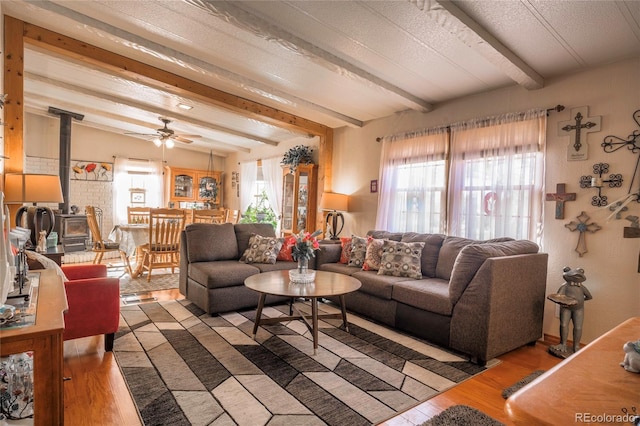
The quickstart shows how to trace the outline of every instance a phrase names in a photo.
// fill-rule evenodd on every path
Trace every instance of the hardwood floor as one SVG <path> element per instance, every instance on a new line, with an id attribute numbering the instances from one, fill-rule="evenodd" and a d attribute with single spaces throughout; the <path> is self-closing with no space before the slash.
<path id="1" fill-rule="evenodd" d="M 135 406 L 130 396 L 124 380 L 112 353 L 104 351 L 104 336 L 95 336 L 65 342 L 64 353 L 64 375 L 72 379 L 64 383 L 64 412 L 66 424 L 77 426 L 125 425 L 130 426 L 141 425 Z M 499 357 L 501 363 L 485 372 L 383 423 L 384 426 L 408 425 L 418 425 L 452 405 L 461 404 L 472 406 L 506 424 L 510 424 L 503 411 L 504 401 L 501 395 L 501 391 L 537 369 L 549 369 L 560 361 L 547 353 L 547 345 L 539 342 L 534 346 L 526 346 Z M 170 300 L 182 297 L 177 289 L 151 292 L 158 300 Z"/>

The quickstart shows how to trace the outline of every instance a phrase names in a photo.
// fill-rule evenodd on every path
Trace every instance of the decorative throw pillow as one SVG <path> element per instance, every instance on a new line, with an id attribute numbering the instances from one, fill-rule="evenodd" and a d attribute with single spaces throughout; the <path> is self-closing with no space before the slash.
<path id="1" fill-rule="evenodd" d="M 421 257 L 425 242 L 414 242 L 408 243 L 385 240 L 383 245 L 381 263 L 377 274 L 413 278 L 418 279 L 422 279 L 421 266 Z"/>
<path id="2" fill-rule="evenodd" d="M 287 239 L 283 238 L 278 238 L 282 245 L 280 250 L 277 256 L 277 261 L 294 261 L 292 254 L 292 251 L 293 245 L 287 243 Z"/>
<path id="3" fill-rule="evenodd" d="M 382 254 L 382 250 L 384 241 L 383 239 L 376 239 L 372 237 L 369 237 L 366 251 L 365 258 L 362 268 L 363 270 L 367 270 L 378 271 L 380 267 Z"/>
<path id="4" fill-rule="evenodd" d="M 366 254 L 367 239 L 362 237 L 352 236 L 351 239 L 351 246 L 352 246 L 348 263 L 348 266 L 354 266 L 360 268 L 363 266 Z"/>
<path id="5" fill-rule="evenodd" d="M 245 251 L 239 261 L 246 263 L 256 263 L 275 264 L 283 242 L 274 237 L 265 237 L 255 234 L 250 237 L 247 249 Z"/>
<path id="6" fill-rule="evenodd" d="M 352 246 L 352 238 L 350 237 L 341 237 L 340 239 L 341 241 L 341 245 L 342 249 L 340 258 L 339 263 L 346 264 L 348 264 L 351 252 Z"/>

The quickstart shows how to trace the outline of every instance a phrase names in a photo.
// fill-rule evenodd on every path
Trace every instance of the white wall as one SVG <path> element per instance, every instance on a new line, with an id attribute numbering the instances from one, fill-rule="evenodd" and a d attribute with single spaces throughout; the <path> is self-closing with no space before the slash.
<path id="1" fill-rule="evenodd" d="M 565 220 L 555 219 L 555 202 L 545 202 L 543 251 L 549 253 L 547 294 L 555 293 L 562 283 L 563 266 L 583 267 L 587 277 L 585 284 L 593 295 L 593 300 L 586 302 L 583 342 L 589 342 L 627 318 L 640 315 L 640 275 L 638 269 L 640 239 L 623 239 L 623 228 L 631 223 L 625 220 L 606 221 L 609 210 L 596 210 L 590 204 L 591 197 L 597 193 L 594 189 L 580 189 L 579 176 L 592 174 L 592 164 L 600 162 L 610 163 L 610 173 L 622 173 L 624 181 L 622 188 L 602 190 L 611 202 L 627 194 L 638 156 L 625 149 L 611 154 L 604 153 L 600 145 L 606 135 L 616 135 L 623 138 L 640 129 L 632 118 L 632 113 L 640 108 L 640 57 L 574 75 L 547 81 L 543 89 L 531 91 L 518 87 L 509 87 L 449 102 L 428 113 L 408 112 L 369 122 L 362 128 L 343 128 L 336 130 L 333 163 L 333 191 L 353 195 L 343 234 L 361 235 L 374 228 L 378 196 L 369 192 L 369 181 L 377 178 L 381 146 L 375 138 L 395 133 L 443 125 L 467 119 L 562 104 L 567 108 L 559 113 L 553 112 L 548 116 L 547 145 L 546 192 L 555 192 L 557 183 L 566 183 L 568 191 L 577 193 L 577 201 L 566 203 Z M 588 105 L 590 116 L 602 116 L 602 131 L 588 134 L 589 158 L 585 161 L 566 161 L 569 136 L 558 136 L 558 122 L 570 119 L 570 109 Z M 563 227 L 582 212 L 586 211 L 603 230 L 586 236 L 588 251 L 582 258 L 574 251 L 579 234 Z M 559 336 L 559 322 L 555 315 L 555 304 L 547 300 L 545 306 L 544 333 Z M 633 202 L 627 214 L 640 215 L 640 203 Z M 640 177 L 636 177 L 634 191 L 640 190 Z"/>

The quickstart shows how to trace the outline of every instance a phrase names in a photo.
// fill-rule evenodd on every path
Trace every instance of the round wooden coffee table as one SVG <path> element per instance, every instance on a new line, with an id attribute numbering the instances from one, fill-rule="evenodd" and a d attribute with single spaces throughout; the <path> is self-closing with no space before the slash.
<path id="1" fill-rule="evenodd" d="M 254 323 L 253 334 L 254 341 L 259 326 L 272 324 L 297 319 L 303 320 L 313 337 L 314 355 L 317 354 L 318 340 L 318 318 L 324 319 L 333 318 L 342 319 L 344 328 L 348 331 L 348 326 L 345 299 L 345 295 L 361 288 L 361 283 L 357 279 L 343 274 L 323 271 L 317 271 L 314 284 L 299 284 L 291 283 L 289 279 L 288 270 L 282 270 L 257 274 L 245 279 L 245 286 L 260 293 L 259 301 L 256 312 L 256 319 Z M 312 314 L 310 324 L 308 317 L 291 305 L 298 312 L 295 316 L 291 310 L 289 316 L 270 318 L 262 318 L 261 314 L 267 294 L 295 298 L 310 298 Z M 339 296 L 341 308 L 341 314 L 318 314 L 318 299 L 330 296 Z"/>

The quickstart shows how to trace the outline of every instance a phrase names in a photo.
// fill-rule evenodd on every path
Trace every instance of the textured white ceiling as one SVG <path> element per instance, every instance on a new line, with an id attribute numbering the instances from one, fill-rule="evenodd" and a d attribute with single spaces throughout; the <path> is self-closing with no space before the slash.
<path id="1" fill-rule="evenodd" d="M 443 1 L 264 1 L 222 2 L 201 0 L 135 1 L 53 1 L 32 2 L 5 0 L 0 5 L 3 13 L 160 68 L 232 94 L 332 127 L 354 126 L 407 109 L 430 111 L 443 101 L 517 83 L 531 91 L 544 86 L 545 79 L 640 55 L 640 1 L 543 1 L 529 0 Z M 50 105 L 86 115 L 83 123 L 119 133 L 131 132 L 148 133 L 161 126 L 158 116 L 173 119 L 170 127 L 178 133 L 203 135 L 188 148 L 225 153 L 248 150 L 262 143 L 273 145 L 293 137 L 294 133 L 185 97 L 180 97 L 92 68 L 55 57 L 31 47 L 25 55 L 25 106 L 29 112 L 45 114 Z M 188 113 L 177 108 L 179 102 L 195 106 Z"/>

